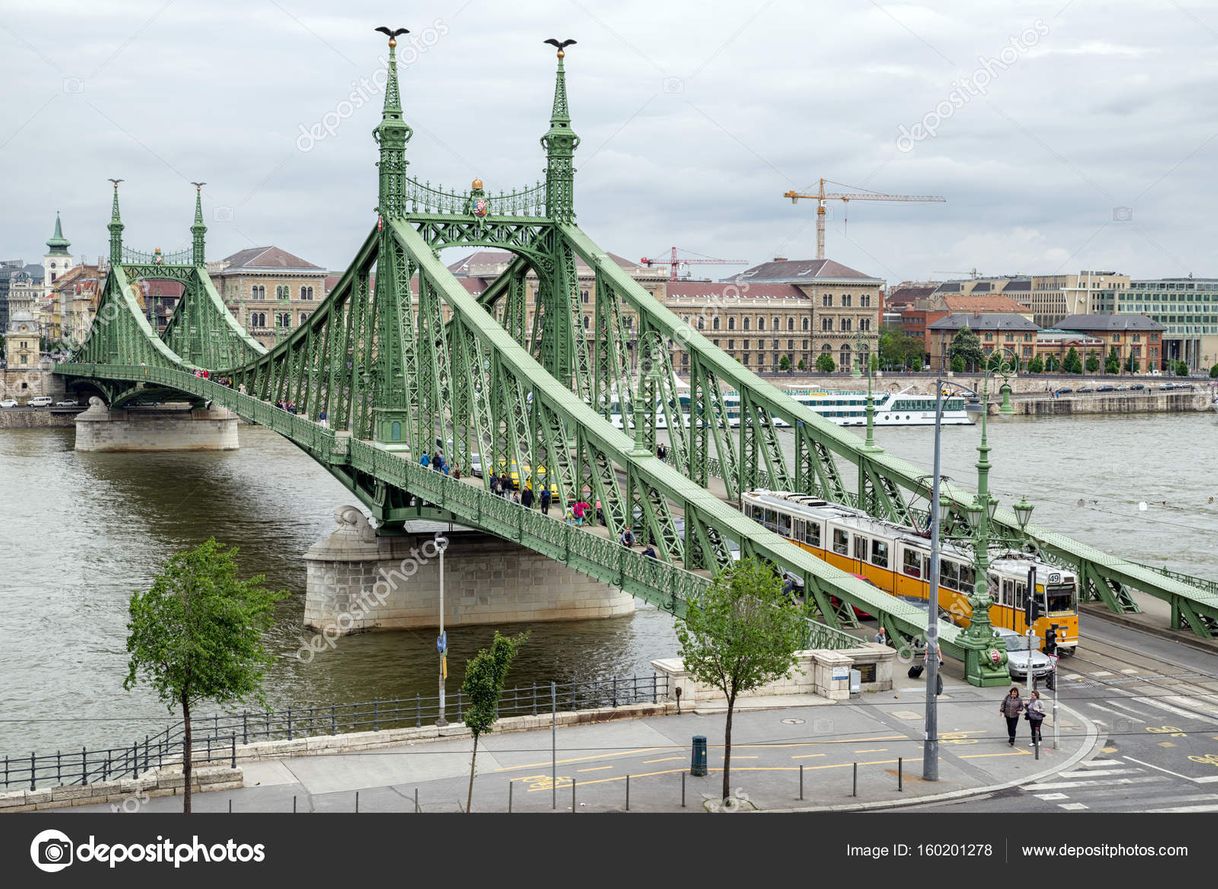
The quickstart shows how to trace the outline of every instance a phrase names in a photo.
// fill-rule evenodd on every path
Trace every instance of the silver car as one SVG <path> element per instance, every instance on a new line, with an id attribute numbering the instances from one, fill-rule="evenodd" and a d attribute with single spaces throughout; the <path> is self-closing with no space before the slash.
<path id="1" fill-rule="evenodd" d="M 1030 651 L 1028 637 L 1006 628 L 995 628 L 995 632 L 999 635 L 1007 652 L 1009 673 L 1013 678 L 1026 680 L 1030 666 L 1034 678 L 1044 678 L 1053 672 L 1052 660 L 1038 648 L 1038 641 L 1034 636 L 1031 642 L 1032 646 Z"/>

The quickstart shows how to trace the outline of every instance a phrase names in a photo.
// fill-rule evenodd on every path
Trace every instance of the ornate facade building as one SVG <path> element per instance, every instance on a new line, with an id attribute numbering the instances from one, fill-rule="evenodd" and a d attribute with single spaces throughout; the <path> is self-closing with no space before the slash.
<path id="1" fill-rule="evenodd" d="M 266 346 L 272 347 L 304 322 L 325 296 L 326 270 L 275 246 L 242 250 L 218 262 L 208 264 L 208 271 L 227 307 L 255 337 Z"/>

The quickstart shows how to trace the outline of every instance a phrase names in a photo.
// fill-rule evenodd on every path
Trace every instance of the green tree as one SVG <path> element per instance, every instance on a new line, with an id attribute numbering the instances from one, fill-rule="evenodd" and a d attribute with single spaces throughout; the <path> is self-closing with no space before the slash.
<path id="1" fill-rule="evenodd" d="M 1209 375 L 1210 378 L 1218 378 L 1218 364 L 1215 364 L 1210 368 Z"/>
<path id="2" fill-rule="evenodd" d="M 727 698 L 722 793 L 724 800 L 729 796 L 732 723 L 735 704 L 738 696 L 786 674 L 795 664 L 795 653 L 803 645 L 806 623 L 800 612 L 791 606 L 780 578 L 769 565 L 752 557 L 745 557 L 716 576 L 706 590 L 688 602 L 686 613 L 677 625 L 677 636 L 685 669 L 693 679 L 722 691 Z"/>
<path id="3" fill-rule="evenodd" d="M 1105 374 L 1119 374 L 1121 365 L 1120 360 L 1116 347 L 1112 346 L 1108 355 L 1105 360 Z"/>
<path id="4" fill-rule="evenodd" d="M 1135 374 L 1139 372 L 1140 368 L 1140 361 L 1130 354 L 1125 364 L 1125 369 L 1131 373 Z"/>
<path id="5" fill-rule="evenodd" d="M 130 600 L 127 649 L 131 658 L 124 688 L 131 690 L 142 677 L 170 709 L 180 705 L 184 722 L 183 759 L 184 790 L 183 813 L 191 813 L 192 748 L 191 709 L 205 700 L 222 706 L 253 698 L 264 701 L 261 685 L 265 670 L 273 661 L 262 640 L 272 621 L 274 606 L 289 593 L 265 588 L 262 574 L 242 581 L 237 575 L 236 548 L 225 548 L 212 537 L 191 550 L 172 556 L 147 592 L 135 593 Z"/>
<path id="6" fill-rule="evenodd" d="M 779 371 L 788 372 L 791 370 L 792 366 L 791 360 L 789 356 L 784 354 L 780 357 L 779 364 Z"/>
<path id="7" fill-rule="evenodd" d="M 880 369 L 880 361 L 878 355 L 873 354 L 870 355 L 868 360 L 869 370 L 873 373 Z"/>
<path id="8" fill-rule="evenodd" d="M 880 329 L 878 340 L 878 356 L 883 367 L 890 369 L 899 367 L 908 368 L 915 365 L 919 370 L 923 364 L 924 348 L 923 340 L 906 333 L 900 326 L 886 325 Z"/>
<path id="9" fill-rule="evenodd" d="M 972 372 L 981 367 L 984 359 L 980 341 L 978 337 L 971 329 L 966 326 L 955 335 L 949 348 L 949 355 L 953 361 L 958 357 L 963 358 L 965 367 Z"/>
<path id="10" fill-rule="evenodd" d="M 797 364 L 797 369 L 800 371 L 804 371 L 807 369 L 805 360 L 802 357 Z"/>
<path id="11" fill-rule="evenodd" d="M 1091 374 L 1094 374 L 1099 371 L 1101 362 L 1099 358 L 1093 351 L 1087 355 L 1085 365 L 1086 371 Z"/>
<path id="12" fill-rule="evenodd" d="M 1173 364 L 1173 369 L 1176 376 L 1184 377 L 1189 375 L 1189 369 L 1188 364 L 1184 361 L 1178 361 Z"/>
<path id="13" fill-rule="evenodd" d="M 835 370 L 836 366 L 835 362 L 832 356 L 829 352 L 822 352 L 817 358 L 815 364 L 816 370 L 823 373 L 831 373 Z"/>
<path id="14" fill-rule="evenodd" d="M 1063 362 L 1063 368 L 1067 373 L 1074 374 L 1081 374 L 1083 371 L 1083 364 L 1075 348 L 1071 346 Z"/>
<path id="15" fill-rule="evenodd" d="M 1040 355 L 1036 355 L 1028 364 L 1028 372 L 1035 374 L 1043 373 L 1045 369 L 1045 364 L 1043 359 Z"/>
<path id="16" fill-rule="evenodd" d="M 1060 367 L 1060 362 L 1056 355 L 1049 354 L 1045 360 L 1045 370 L 1048 372 L 1056 372 Z"/>
<path id="17" fill-rule="evenodd" d="M 472 734 L 473 742 L 467 798 L 466 813 L 472 811 L 472 797 L 476 767 L 476 759 L 479 739 L 482 734 L 491 732 L 498 717 L 498 706 L 510 667 L 520 648 L 528 638 L 527 633 L 506 637 L 496 631 L 490 647 L 479 651 L 467 663 L 462 691 L 468 701 L 464 714 L 465 724 Z"/>
<path id="18" fill-rule="evenodd" d="M 961 373 L 965 371 L 966 362 L 963 357 L 958 355 L 951 359 L 951 370 L 955 373 Z"/>

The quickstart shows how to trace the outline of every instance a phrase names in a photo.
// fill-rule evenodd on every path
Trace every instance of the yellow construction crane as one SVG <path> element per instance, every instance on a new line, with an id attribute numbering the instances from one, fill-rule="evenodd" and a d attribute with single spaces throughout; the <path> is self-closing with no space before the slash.
<path id="1" fill-rule="evenodd" d="M 817 243 L 817 259 L 825 259 L 825 201 L 830 200 L 839 200 L 846 203 L 857 200 L 868 201 L 933 202 L 945 202 L 945 197 L 930 195 L 907 195 L 887 194 L 869 191 L 857 187 L 820 178 L 818 191 L 813 194 L 803 194 L 792 190 L 785 193 L 784 197 L 789 198 L 793 204 L 802 199 L 813 199 L 817 201 L 817 217 L 816 221 Z M 853 192 L 825 192 L 826 183 L 857 190 Z"/>

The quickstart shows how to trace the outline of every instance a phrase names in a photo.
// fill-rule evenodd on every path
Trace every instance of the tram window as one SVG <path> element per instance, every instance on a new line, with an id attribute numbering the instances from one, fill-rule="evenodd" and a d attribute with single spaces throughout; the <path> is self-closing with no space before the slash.
<path id="1" fill-rule="evenodd" d="M 804 536 L 804 521 L 799 519 L 794 519 L 792 523 L 792 530 L 789 536 L 797 541 L 802 541 Z"/>
<path id="2" fill-rule="evenodd" d="M 889 547 L 887 543 L 879 540 L 872 540 L 871 553 L 871 562 L 875 565 L 884 568 L 888 568 L 888 553 Z"/>
<path id="3" fill-rule="evenodd" d="M 791 537 L 792 517 L 788 514 L 779 512 L 777 515 L 777 533 L 784 537 Z"/>
<path id="4" fill-rule="evenodd" d="M 821 547 L 821 527 L 819 522 L 805 522 L 804 541 L 808 544 L 817 547 Z"/>
<path id="5" fill-rule="evenodd" d="M 764 508 L 758 505 L 752 505 L 751 510 L 750 517 L 755 521 L 762 524 L 764 520 Z"/>
<path id="6" fill-rule="evenodd" d="M 1015 605 L 1018 610 L 1026 611 L 1027 603 L 1027 583 L 1016 582 L 1014 585 L 1015 595 Z"/>
<path id="7" fill-rule="evenodd" d="M 1074 598 L 1075 589 L 1073 583 L 1059 585 L 1053 585 L 1048 588 L 1047 612 L 1052 613 L 1072 611 L 1076 609 Z"/>
<path id="8" fill-rule="evenodd" d="M 849 534 L 844 530 L 837 528 L 833 528 L 833 543 L 832 547 L 834 552 L 841 555 L 849 555 Z"/>
<path id="9" fill-rule="evenodd" d="M 1013 607 L 1015 599 L 1014 592 L 1014 581 L 1005 578 L 1001 583 L 1001 604 Z"/>
<path id="10" fill-rule="evenodd" d="M 854 537 L 853 558 L 862 561 L 867 561 L 869 539 L 857 533 Z"/>
<path id="11" fill-rule="evenodd" d="M 975 569 L 970 565 L 961 564 L 959 568 L 960 589 L 965 592 L 971 592 L 975 584 Z"/>
<path id="12" fill-rule="evenodd" d="M 777 529 L 776 512 L 773 510 L 767 509 L 765 512 L 764 525 L 767 529 L 773 531 Z"/>
<path id="13" fill-rule="evenodd" d="M 903 573 L 908 576 L 915 578 L 921 578 L 921 566 L 922 560 L 919 552 L 910 548 L 905 548 L 903 552 Z"/>
<path id="14" fill-rule="evenodd" d="M 959 590 L 959 577 L 958 564 L 952 561 L 946 559 L 942 559 L 940 569 L 940 586 L 954 590 Z"/>

